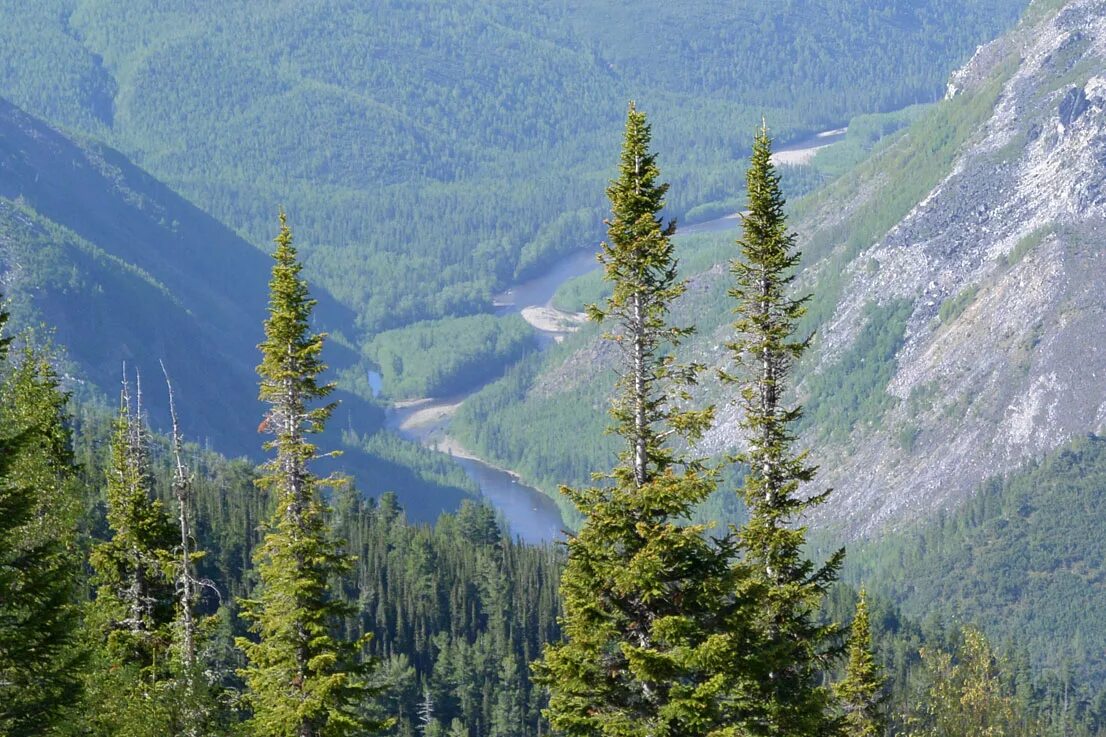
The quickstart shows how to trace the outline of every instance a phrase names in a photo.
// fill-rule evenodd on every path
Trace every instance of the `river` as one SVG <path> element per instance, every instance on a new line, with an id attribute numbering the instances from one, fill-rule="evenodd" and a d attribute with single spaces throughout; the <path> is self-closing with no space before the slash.
<path id="1" fill-rule="evenodd" d="M 484 498 L 502 515 L 512 533 L 526 542 L 538 544 L 563 538 L 564 526 L 560 512 L 553 500 L 538 490 L 520 482 L 517 475 L 476 458 L 448 435 L 449 421 L 465 398 L 483 388 L 478 386 L 463 395 L 396 403 L 388 412 L 387 425 L 405 438 L 452 455 L 479 488 Z M 551 308 L 552 297 L 565 282 L 598 268 L 595 250 L 573 251 L 563 257 L 543 274 L 515 285 L 494 297 L 493 302 L 497 315 L 521 313 L 528 308 Z M 825 132 L 780 148 L 776 155 L 779 163 L 805 163 L 814 152 L 843 138 L 845 129 Z M 723 231 L 737 228 L 742 220 L 737 212 L 726 216 L 681 227 L 678 235 Z M 564 331 L 536 329 L 542 348 L 548 347 L 553 341 L 564 336 Z M 371 371 L 368 378 L 375 394 L 380 391 L 380 375 Z"/>
<path id="2" fill-rule="evenodd" d="M 483 496 L 504 518 L 512 533 L 528 543 L 539 544 L 563 538 L 564 526 L 560 512 L 555 502 L 539 490 L 520 482 L 516 475 L 475 458 L 447 434 L 449 421 L 465 398 L 481 388 L 477 387 L 464 395 L 396 403 L 388 412 L 387 425 L 407 439 L 452 455 L 480 489 Z M 497 315 L 519 313 L 529 307 L 551 307 L 553 295 L 565 282 L 598 268 L 595 250 L 586 250 L 569 253 L 542 275 L 515 285 L 494 297 L 493 302 Z M 736 214 L 679 229 L 681 234 L 718 231 L 737 227 L 741 220 Z M 543 349 L 562 336 L 563 332 L 536 329 Z M 375 392 L 380 390 L 380 375 L 370 371 L 369 381 Z"/>

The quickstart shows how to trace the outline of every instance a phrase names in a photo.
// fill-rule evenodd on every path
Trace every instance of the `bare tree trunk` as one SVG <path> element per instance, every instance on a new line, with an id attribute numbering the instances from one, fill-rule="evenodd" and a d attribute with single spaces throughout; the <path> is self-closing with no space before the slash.
<path id="1" fill-rule="evenodd" d="M 635 445 L 634 466 L 635 480 L 639 486 L 646 484 L 647 460 L 646 384 L 645 369 L 645 326 L 640 294 L 635 294 L 634 299 L 634 385 L 635 417 Z"/>
<path id="2" fill-rule="evenodd" d="M 181 662 L 186 701 L 183 713 L 184 724 L 183 729 L 186 737 L 199 737 L 204 717 L 197 702 L 196 675 L 197 658 L 196 645 L 196 625 L 193 607 L 197 594 L 197 580 L 194 574 L 192 541 L 193 533 L 191 517 L 192 491 L 192 478 L 183 461 L 183 442 L 175 406 L 175 399 L 171 382 L 165 366 L 161 363 L 166 382 L 172 426 L 171 442 L 175 468 L 174 472 L 173 487 L 178 503 L 178 518 L 181 536 L 179 570 L 177 577 L 177 588 L 179 595 L 181 642 Z"/>
<path id="3" fill-rule="evenodd" d="M 647 445 L 645 355 L 645 319 L 640 288 L 633 296 L 634 381 L 635 421 L 634 473 L 636 482 L 641 487 L 646 481 Z M 640 193 L 641 183 L 641 156 L 635 157 L 635 168 L 636 188 Z"/>
<path id="4" fill-rule="evenodd" d="M 178 516 L 181 540 L 180 549 L 180 567 L 177 584 L 180 597 L 182 650 L 182 664 L 190 687 L 196 661 L 196 627 L 193 609 L 196 593 L 196 580 L 193 572 L 192 527 L 190 512 L 192 497 L 192 480 L 183 461 L 183 443 L 175 407 L 175 400 L 172 385 L 165 366 L 161 363 L 167 387 L 172 427 L 172 450 L 175 464 L 173 486 L 178 503 Z"/>
<path id="5" fill-rule="evenodd" d="M 284 378 L 283 407 L 277 410 L 282 413 L 278 427 L 282 426 L 283 436 L 278 439 L 278 458 L 290 498 L 288 510 L 292 523 L 291 537 L 298 542 L 304 535 L 303 520 L 307 505 L 303 466 L 297 454 L 290 449 L 297 447 L 301 439 L 301 428 L 304 418 L 299 409 L 301 399 L 294 381 L 290 378 Z M 307 643 L 308 635 L 302 621 L 297 621 L 296 631 L 299 642 L 296 653 L 296 689 L 303 693 L 308 677 L 308 662 L 310 655 Z M 317 727 L 305 719 L 299 724 L 298 737 L 315 737 Z M 299 370 L 294 353 L 294 347 L 289 343 L 288 352 L 289 373 L 298 375 Z M 306 568 L 306 562 L 297 551 L 296 564 L 301 572 Z"/>
<path id="6" fill-rule="evenodd" d="M 770 423 L 766 421 L 775 416 L 775 401 L 773 385 L 773 357 L 767 343 L 762 350 L 761 412 L 765 420 L 764 431 L 762 438 L 762 448 L 766 451 L 772 442 L 769 429 Z M 765 487 L 766 503 L 773 504 L 776 491 L 774 482 L 770 455 L 766 452 L 764 457 L 763 472 L 765 480 Z M 762 318 L 767 325 L 769 321 L 769 281 L 766 274 L 761 276 L 761 310 Z"/>

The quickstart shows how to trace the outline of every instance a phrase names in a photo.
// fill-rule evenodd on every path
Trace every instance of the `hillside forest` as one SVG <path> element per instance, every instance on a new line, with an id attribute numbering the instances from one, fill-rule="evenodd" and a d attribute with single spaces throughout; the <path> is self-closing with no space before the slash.
<path id="1" fill-rule="evenodd" d="M 0 0 L 0 737 L 1106 737 L 1106 393 L 1101 259 L 1106 227 L 1106 7 L 1098 0 L 734 0 L 355 2 L 344 0 Z"/>
<path id="2" fill-rule="evenodd" d="M 721 526 L 692 520 L 695 509 L 733 475 L 689 452 L 716 410 L 687 401 L 703 366 L 679 363 L 671 349 L 695 329 L 671 321 L 670 305 L 687 289 L 675 270 L 671 226 L 662 216 L 668 186 L 661 182 L 645 114 L 630 105 L 617 177 L 608 188 L 611 216 L 601 258 L 611 296 L 589 308 L 624 365 L 609 393 L 609 420 L 620 449 L 592 485 L 565 490 L 583 520 L 562 546 L 527 546 L 511 539 L 489 508 L 468 502 L 432 526 L 408 523 L 393 494 L 367 500 L 373 480 L 318 474 L 318 461 L 331 452 L 315 441 L 335 410 L 325 366 L 326 336 L 311 330 L 313 301 L 285 213 L 276 238 L 258 370 L 266 462 L 232 461 L 183 441 L 189 407 L 172 401 L 171 367 L 161 376 L 135 375 L 125 366 L 116 410 L 73 401 L 52 361 L 57 349 L 34 333 L 3 334 L 0 570 L 5 594 L 0 604 L 0 723 L 5 734 L 202 735 L 486 734 L 725 735 L 980 735 L 1102 734 L 1103 702 L 1070 683 L 1043 679 L 974 629 L 918 620 L 839 582 L 844 548 L 813 559 L 799 517 L 832 493 L 804 494 L 818 472 L 794 443 L 802 408 L 789 403 L 786 388 L 806 342 L 795 333 L 809 300 L 790 289 L 799 263 L 766 127 L 757 132 L 747 178 L 748 211 L 730 263 L 734 320 L 725 383 L 742 406 L 748 450 L 731 460 L 743 470 L 733 493 L 747 510 L 744 522 Z M 142 402 L 154 391 L 168 392 L 174 423 L 166 437 L 150 432 Z"/>

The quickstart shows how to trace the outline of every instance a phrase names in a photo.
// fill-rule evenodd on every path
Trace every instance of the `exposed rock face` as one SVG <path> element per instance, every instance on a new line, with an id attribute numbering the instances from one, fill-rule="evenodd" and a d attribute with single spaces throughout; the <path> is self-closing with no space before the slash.
<path id="1" fill-rule="evenodd" d="M 1085 90 L 1079 87 L 1072 87 L 1061 101 L 1059 109 L 1059 118 L 1060 126 L 1065 130 L 1072 126 L 1086 109 L 1088 105 L 1088 100 Z"/>
<path id="2" fill-rule="evenodd" d="M 1021 61 L 1006 81 L 993 112 L 958 154 L 954 168 L 896 227 L 852 261 L 841 303 L 821 336 L 819 348 L 823 362 L 852 343 L 862 326 L 865 305 L 908 299 L 914 307 L 887 391 L 899 400 L 874 428 L 857 430 L 848 446 L 822 457 L 822 481 L 836 488 L 829 516 L 859 535 L 955 505 L 985 477 L 1010 470 L 1078 434 L 1106 429 L 1106 111 L 1106 62 L 1106 1 L 1074 0 L 1054 17 L 981 49 L 950 85 L 963 94 L 998 68 L 1000 60 L 1013 55 Z M 940 305 L 960 295 L 967 306 L 957 315 L 939 319 Z M 909 450 L 896 439 L 905 427 L 913 434 Z"/>
<path id="3" fill-rule="evenodd" d="M 983 46 L 950 81 L 948 102 L 934 113 L 947 123 L 911 131 L 792 224 L 813 261 L 800 278 L 803 289 L 816 289 L 828 280 L 842 282 L 839 300 L 798 373 L 807 378 L 824 372 L 855 346 L 872 314 L 909 314 L 886 386 L 877 421 L 858 423 L 845 440 L 827 441 L 819 428 L 808 429 L 802 439 L 821 468 L 818 485 L 835 489 L 818 522 L 842 527 L 851 536 L 866 536 L 957 506 L 988 477 L 1010 471 L 1083 433 L 1106 431 L 1106 115 L 1106 0 L 1070 0 L 1058 13 L 1039 8 L 1006 36 Z M 702 292 L 721 297 L 729 282 L 727 271 L 720 266 L 697 275 L 672 317 L 679 323 L 700 325 L 698 337 L 683 348 L 692 359 L 720 367 L 731 327 L 701 322 L 695 296 Z M 532 395 L 571 394 L 611 359 L 601 344 L 589 343 L 538 379 Z M 704 386 L 708 398 L 717 400 L 716 423 L 697 448 L 704 454 L 721 455 L 742 443 L 736 407 L 721 401 L 733 392 Z M 921 162 L 942 143 L 917 137 L 929 135 L 960 141 L 947 168 L 925 178 L 938 183 L 927 192 L 897 168 L 904 161 Z M 890 200 L 899 191 L 911 193 L 895 207 L 914 207 L 883 234 L 855 224 L 870 204 Z M 801 398 L 808 397 L 810 381 L 797 387 Z M 901 145 L 914 157 L 894 158 Z M 873 313 L 872 304 L 894 309 Z"/>

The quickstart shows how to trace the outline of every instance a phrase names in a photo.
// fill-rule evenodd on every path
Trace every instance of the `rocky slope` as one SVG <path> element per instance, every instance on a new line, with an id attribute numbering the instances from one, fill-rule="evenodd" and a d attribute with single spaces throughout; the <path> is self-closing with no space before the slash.
<path id="1" fill-rule="evenodd" d="M 1106 1 L 1074 0 L 1063 4 L 1038 0 L 1012 32 L 983 47 L 950 80 L 948 97 L 866 162 L 819 194 L 797 203 L 792 223 L 806 256 L 800 286 L 815 293 L 807 328 L 818 331 L 811 352 L 800 368 L 798 394 L 808 411 L 801 438 L 822 468 L 819 482 L 836 489 L 820 520 L 853 536 L 870 535 L 959 505 L 987 477 L 1008 472 L 1081 434 L 1102 431 L 1106 422 L 1106 307 L 1103 249 L 1106 232 Z M 575 352 L 544 369 L 525 392 L 503 391 L 483 404 L 517 403 L 483 417 L 490 438 L 512 431 L 514 446 L 547 444 L 548 438 L 528 439 L 511 418 L 574 402 L 602 409 L 601 391 L 591 385 L 605 352 L 580 338 Z M 701 337 L 688 348 L 699 361 L 719 363 L 729 326 L 726 268 L 719 265 L 693 277 L 688 296 L 673 317 L 698 322 Z M 740 444 L 736 411 L 719 387 L 704 392 L 718 403 L 718 421 L 703 443 L 705 452 L 718 455 Z M 539 455 L 515 450 L 522 460 Z"/>
<path id="2" fill-rule="evenodd" d="M 824 480 L 837 489 L 830 517 L 861 534 L 955 505 L 984 478 L 1010 470 L 1082 433 L 1101 431 L 1106 423 L 1106 260 L 1106 1 L 1074 0 L 1048 18 L 1024 21 L 1013 33 L 985 47 L 951 80 L 948 110 L 963 96 L 985 95 L 988 87 L 999 90 L 992 111 L 965 136 L 946 175 L 894 227 L 850 258 L 836 308 L 821 330 L 814 373 L 825 370 L 860 337 L 873 305 L 908 304 L 909 312 L 886 391 L 890 400 L 878 421 L 854 429 L 847 442 L 820 453 Z M 894 194 L 870 187 L 872 199 Z"/>

